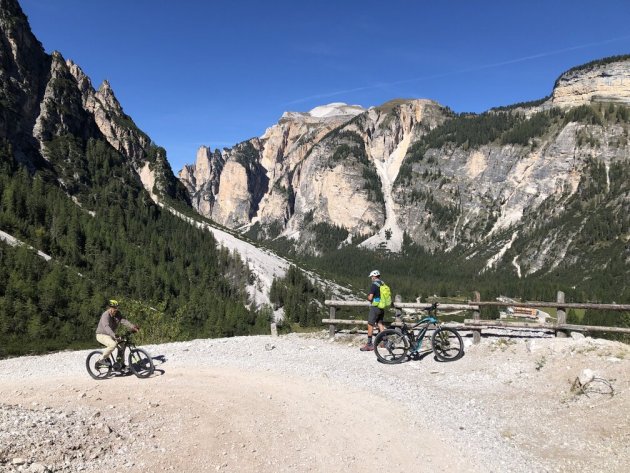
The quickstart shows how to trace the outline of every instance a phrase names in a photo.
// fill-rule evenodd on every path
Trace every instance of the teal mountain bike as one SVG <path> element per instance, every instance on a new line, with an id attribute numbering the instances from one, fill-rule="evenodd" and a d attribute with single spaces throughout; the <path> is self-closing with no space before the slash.
<path id="1" fill-rule="evenodd" d="M 379 361 L 388 364 L 397 364 L 406 359 L 420 356 L 424 340 L 429 338 L 428 332 L 431 327 L 436 327 L 430 337 L 432 351 L 438 361 L 454 361 L 462 357 L 464 353 L 464 347 L 462 338 L 455 328 L 443 326 L 437 317 L 437 308 L 439 304 L 435 303 L 423 310 L 428 312 L 428 315 L 412 325 L 408 325 L 403 321 L 400 327 L 386 329 L 377 335 L 374 342 L 375 346 L 374 351 Z"/>

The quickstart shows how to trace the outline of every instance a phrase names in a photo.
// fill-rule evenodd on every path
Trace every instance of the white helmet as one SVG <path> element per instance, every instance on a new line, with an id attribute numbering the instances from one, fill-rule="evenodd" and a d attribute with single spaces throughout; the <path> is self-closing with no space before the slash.
<path id="1" fill-rule="evenodd" d="M 373 270 L 369 275 L 369 277 L 373 277 L 376 276 L 376 277 L 380 276 L 380 272 L 377 270 Z"/>

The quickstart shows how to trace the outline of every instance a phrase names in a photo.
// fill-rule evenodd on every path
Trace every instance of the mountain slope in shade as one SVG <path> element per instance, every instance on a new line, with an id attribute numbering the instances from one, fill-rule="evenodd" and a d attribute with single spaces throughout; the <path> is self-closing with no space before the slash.
<path id="1" fill-rule="evenodd" d="M 95 217 L 94 189 L 106 185 L 108 180 L 117 179 L 137 191 L 140 186 L 146 190 L 152 201 L 179 217 L 194 214 L 186 211 L 190 204 L 190 198 L 181 182 L 175 178 L 168 163 L 165 150 L 155 145 L 124 111 L 109 82 L 104 81 L 97 90 L 79 66 L 56 51 L 48 56 L 34 36 L 17 2 L 10 0 L 2 0 L 0 48 L 0 90 L 3 106 L 0 110 L 0 137 L 7 144 L 10 155 L 33 172 L 44 172 L 58 183 L 72 201 Z M 247 262 L 253 280 L 247 287 L 252 308 L 269 302 L 269 291 L 273 277 L 283 277 L 289 263 L 271 252 L 262 250 L 216 227 L 186 217 L 184 221 L 214 233 L 220 245 Z M 338 104 L 329 108 L 313 110 L 314 117 L 303 118 L 315 122 L 322 120 L 329 122 L 330 129 L 340 122 L 340 116 L 345 118 L 362 111 L 359 107 Z M 211 178 L 214 169 L 203 170 L 199 165 L 199 179 Z M 339 294 L 345 291 L 332 283 L 325 282 Z M 221 159 L 216 161 L 218 169 L 222 169 Z M 322 279 L 311 273 L 312 280 Z"/>

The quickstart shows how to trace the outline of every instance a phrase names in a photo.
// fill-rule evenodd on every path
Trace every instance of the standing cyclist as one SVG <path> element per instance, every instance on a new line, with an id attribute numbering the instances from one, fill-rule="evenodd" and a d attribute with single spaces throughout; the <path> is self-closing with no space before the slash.
<path id="1" fill-rule="evenodd" d="M 373 330 L 375 325 L 378 325 L 380 332 L 385 329 L 383 322 L 385 311 L 377 306 L 380 301 L 380 288 L 384 283 L 380 278 L 380 273 L 378 270 L 374 270 L 368 275 L 372 281 L 372 284 L 367 298 L 371 303 L 371 305 L 368 318 L 367 344 L 360 348 L 361 351 L 370 351 L 374 350 L 372 339 Z"/>
<path id="2" fill-rule="evenodd" d="M 102 314 L 96 332 L 96 337 L 97 341 L 106 347 L 101 357 L 96 363 L 96 367 L 107 366 L 110 364 L 109 357 L 117 345 L 118 339 L 115 333 L 118 327 L 121 323 L 127 327 L 133 332 L 137 332 L 140 327 L 123 318 L 119 310 L 119 302 L 113 299 L 108 301 L 108 308 Z"/>

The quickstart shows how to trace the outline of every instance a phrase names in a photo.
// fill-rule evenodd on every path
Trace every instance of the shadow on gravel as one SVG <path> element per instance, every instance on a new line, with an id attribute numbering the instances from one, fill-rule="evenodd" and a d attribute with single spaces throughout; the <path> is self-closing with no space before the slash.
<path id="1" fill-rule="evenodd" d="M 433 350 L 426 350 L 409 356 L 406 362 L 417 361 L 421 361 L 428 356 L 433 354 Z M 459 361 L 461 359 L 466 356 L 465 350 L 460 357 L 454 360 L 443 361 L 434 356 L 433 357 L 434 360 L 439 363 L 447 363 L 455 361 Z"/>
<path id="2" fill-rule="evenodd" d="M 158 366 L 163 364 L 166 363 L 167 359 L 166 359 L 165 355 L 160 355 L 152 357 L 153 363 L 154 361 L 155 368 L 154 372 L 152 376 L 158 375 L 160 376 L 165 374 L 165 370 L 161 368 L 158 368 Z"/>
<path id="3" fill-rule="evenodd" d="M 409 356 L 407 361 L 421 361 L 429 355 L 434 353 L 433 352 L 432 350 L 424 350 L 426 351 L 418 352 L 414 353 L 414 354 Z"/>

